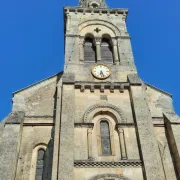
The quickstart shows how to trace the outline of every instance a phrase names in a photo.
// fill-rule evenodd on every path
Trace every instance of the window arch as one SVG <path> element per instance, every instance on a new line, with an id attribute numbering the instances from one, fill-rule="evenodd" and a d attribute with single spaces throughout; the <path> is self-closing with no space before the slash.
<path id="1" fill-rule="evenodd" d="M 85 39 L 84 44 L 84 61 L 87 62 L 96 62 L 96 48 L 94 44 L 94 39 L 91 37 L 87 36 Z"/>
<path id="2" fill-rule="evenodd" d="M 45 150 L 41 148 L 41 149 L 38 150 L 37 157 L 36 169 L 36 173 L 35 180 L 43 180 L 44 167 L 45 161 Z"/>
<path id="3" fill-rule="evenodd" d="M 102 155 L 112 155 L 110 135 L 110 131 L 109 124 L 107 120 L 101 120 L 100 123 L 100 131 L 101 143 L 101 147 Z"/>
<path id="4" fill-rule="evenodd" d="M 89 7 L 92 8 L 98 8 L 99 6 L 100 5 L 96 2 L 91 2 L 90 4 L 89 2 Z"/>
<path id="5" fill-rule="evenodd" d="M 113 63 L 113 50 L 110 40 L 110 38 L 104 37 L 102 38 L 101 47 L 101 56 L 102 62 L 109 63 Z"/>

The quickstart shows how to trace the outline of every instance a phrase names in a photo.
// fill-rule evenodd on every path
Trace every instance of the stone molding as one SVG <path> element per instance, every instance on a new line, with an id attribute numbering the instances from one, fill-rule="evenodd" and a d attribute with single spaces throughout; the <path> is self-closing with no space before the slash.
<path id="1" fill-rule="evenodd" d="M 116 126 L 116 128 L 123 127 L 134 127 L 135 125 L 135 123 L 117 123 Z"/>
<path id="2" fill-rule="evenodd" d="M 75 129 L 76 127 L 87 128 L 93 128 L 94 127 L 94 123 L 75 123 Z"/>
<path id="3" fill-rule="evenodd" d="M 90 123 L 92 120 L 91 115 L 93 112 L 94 110 L 94 114 L 93 115 L 99 111 L 108 111 L 112 113 L 112 114 L 116 116 L 117 120 L 117 123 L 126 123 L 126 119 L 122 110 L 116 106 L 106 103 L 108 104 L 96 104 L 91 106 L 86 110 L 83 118 L 83 122 L 86 123 Z"/>
<path id="4" fill-rule="evenodd" d="M 74 166 L 77 168 L 92 168 L 90 167 L 94 168 L 92 167 L 101 168 L 110 168 L 125 167 L 142 167 L 142 162 L 139 160 L 125 160 L 127 161 L 111 162 L 102 162 L 86 161 L 76 161 L 74 162 Z"/>
<path id="5" fill-rule="evenodd" d="M 113 180 L 130 180 L 130 179 L 121 175 L 113 174 L 101 174 L 103 175 L 98 175 L 91 178 L 88 180 L 103 180 L 101 179 L 105 180 L 103 179 L 108 180 L 113 178 Z"/>
<path id="6" fill-rule="evenodd" d="M 75 82 L 75 88 L 80 88 L 80 90 L 82 86 L 84 86 L 84 90 L 87 89 L 92 89 L 90 88 L 97 89 L 101 89 L 102 86 L 104 86 L 104 89 L 109 89 L 111 91 L 115 91 L 113 90 L 118 89 L 122 92 L 124 92 L 124 89 L 127 89 L 129 87 L 129 83 L 109 83 L 111 82 L 106 83 L 102 83 L 88 82 Z"/>
<path id="7" fill-rule="evenodd" d="M 94 20 L 90 20 L 84 21 L 80 24 L 79 24 L 78 28 L 80 33 L 85 27 L 95 25 L 98 25 L 96 24 L 104 26 L 111 30 L 114 34 L 114 37 L 118 36 L 121 36 L 121 32 L 119 28 L 113 24 L 111 24 L 113 23 L 105 20 L 96 19 L 92 19 Z M 111 36 L 112 37 L 113 39 L 113 36 Z"/>
<path id="8" fill-rule="evenodd" d="M 46 115 L 40 116 L 42 115 L 38 115 L 36 116 L 25 116 L 25 118 L 34 118 L 35 119 L 40 118 L 43 119 L 41 118 L 46 119 L 51 119 L 55 117 L 50 115 Z"/>
<path id="9" fill-rule="evenodd" d="M 114 9 L 100 8 L 91 9 L 93 8 L 86 8 L 76 7 L 72 8 L 74 7 L 68 7 L 68 6 L 64 8 L 65 13 L 68 14 L 70 13 L 68 12 L 81 13 L 87 13 L 91 12 L 93 14 L 107 14 L 108 16 L 112 15 L 116 15 L 116 16 L 121 14 L 122 16 L 123 14 L 124 18 L 126 18 L 128 14 L 128 9 L 121 9 L 123 8 L 116 9 L 118 8 Z"/>

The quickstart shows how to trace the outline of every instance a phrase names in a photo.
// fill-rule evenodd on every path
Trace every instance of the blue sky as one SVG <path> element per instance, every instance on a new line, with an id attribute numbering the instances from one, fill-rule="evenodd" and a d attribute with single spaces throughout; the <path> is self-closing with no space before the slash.
<path id="1" fill-rule="evenodd" d="M 59 72 L 63 70 L 64 54 L 63 32 L 64 28 L 63 21 L 63 6 L 76 6 L 79 0 L 6 0 L 0 2 L 0 88 L 0 120 L 4 118 L 11 110 L 12 105 L 11 100 L 13 92 Z M 136 63 L 140 77 L 145 81 L 172 94 L 176 112 L 180 115 L 180 87 L 179 83 L 180 61 L 180 19 L 179 10 L 180 4 L 179 0 L 111 0 L 106 0 L 110 8 L 129 8 L 129 15 L 127 21 L 128 30 L 132 38 L 132 45 Z"/>

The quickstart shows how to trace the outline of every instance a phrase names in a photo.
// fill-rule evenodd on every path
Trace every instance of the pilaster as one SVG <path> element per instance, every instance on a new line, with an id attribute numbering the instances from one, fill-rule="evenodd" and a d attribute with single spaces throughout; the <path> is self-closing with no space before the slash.
<path id="1" fill-rule="evenodd" d="M 136 122 L 137 128 L 137 133 L 138 137 L 141 156 L 143 162 L 144 168 L 144 175 L 146 180 L 157 180 L 157 176 L 159 180 L 163 180 L 165 179 L 162 167 L 162 164 L 161 164 L 159 151 L 156 138 L 155 138 L 152 120 L 148 107 L 143 91 L 141 80 L 139 78 L 136 74 L 130 74 L 132 75 L 128 75 L 128 77 L 130 84 L 130 89 L 132 105 L 132 108 L 134 112 L 134 117 Z"/>
<path id="2" fill-rule="evenodd" d="M 62 98 L 61 93 L 62 95 L 62 82 L 60 81 L 57 85 L 57 95 L 56 99 L 57 97 L 56 112 L 56 116 L 55 121 L 56 119 L 55 125 L 54 142 L 54 147 L 53 155 L 52 172 L 52 180 L 57 180 L 58 170 L 59 151 L 59 147 L 60 131 L 60 116 L 61 110 Z"/>
<path id="3" fill-rule="evenodd" d="M 179 117 L 173 112 L 166 112 L 165 114 L 164 112 L 164 116 L 166 127 L 168 137 L 168 141 L 170 148 L 174 164 L 175 170 L 176 168 L 177 179 L 180 179 L 180 117 Z"/>
<path id="4" fill-rule="evenodd" d="M 59 180 L 71 180 L 73 179 L 74 159 L 74 123 L 75 111 L 74 113 L 75 105 L 75 96 L 74 85 L 72 84 L 63 84 L 62 91 L 62 105 L 61 120 L 60 137 L 60 141 L 59 160 L 58 179 Z"/>

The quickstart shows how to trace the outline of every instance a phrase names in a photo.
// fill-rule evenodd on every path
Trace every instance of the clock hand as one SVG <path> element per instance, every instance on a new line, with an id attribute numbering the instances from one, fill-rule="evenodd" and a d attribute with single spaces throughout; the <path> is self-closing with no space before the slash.
<path id="1" fill-rule="evenodd" d="M 102 77 L 104 77 L 104 75 L 102 71 L 100 71 L 101 78 Z"/>

